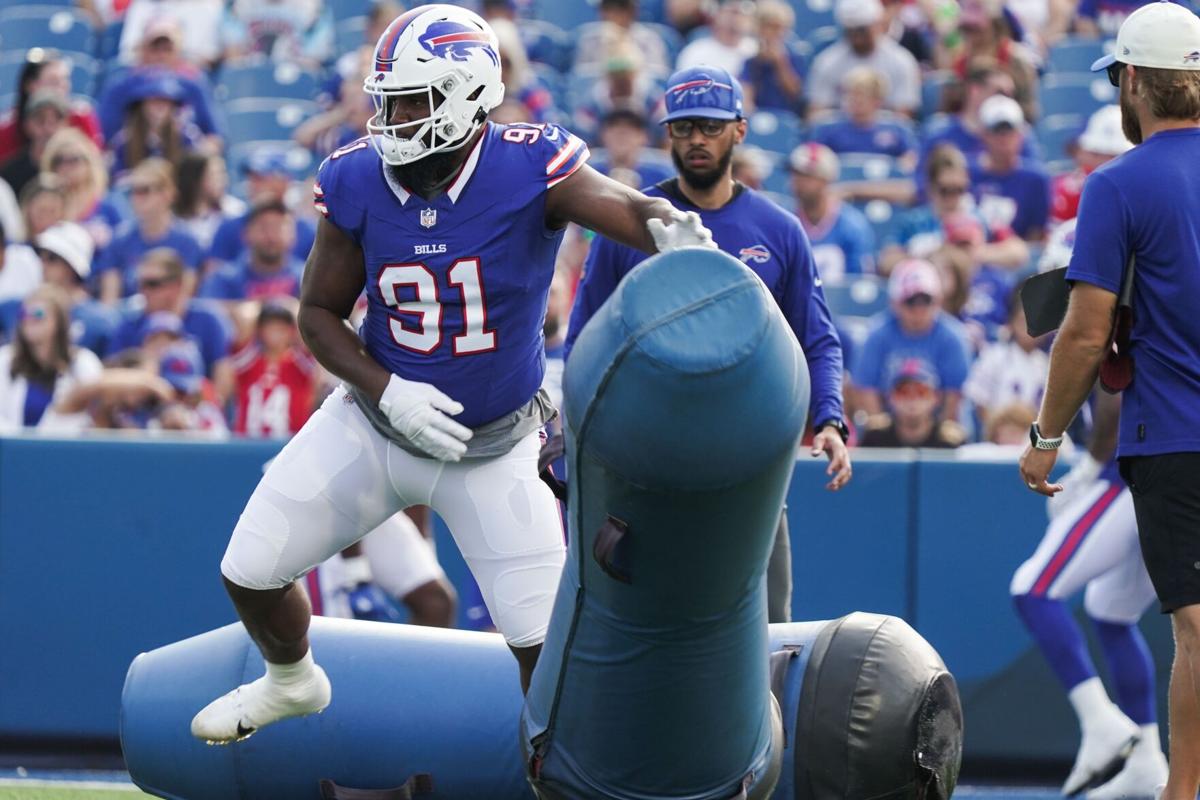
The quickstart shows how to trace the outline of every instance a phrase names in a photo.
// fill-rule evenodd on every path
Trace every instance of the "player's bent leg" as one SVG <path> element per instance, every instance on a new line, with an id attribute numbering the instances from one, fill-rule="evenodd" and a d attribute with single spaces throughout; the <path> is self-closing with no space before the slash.
<path id="1" fill-rule="evenodd" d="M 306 640 L 311 611 L 304 593 L 293 586 L 293 580 L 363 536 L 404 505 L 387 476 L 386 442 L 375 432 L 357 408 L 345 402 L 343 389 L 332 395 L 270 465 L 239 519 L 222 563 L 222 573 L 238 613 L 267 662 L 265 677 L 236 689 L 203 708 L 192 721 L 192 734 L 213 744 L 242 740 L 263 726 L 285 718 L 322 710 L 330 701 L 331 691 L 323 671 L 314 663 Z"/>
<path id="2" fill-rule="evenodd" d="M 410 612 L 410 624 L 438 627 L 452 627 L 456 610 L 457 598 L 437 558 L 432 543 L 424 537 L 405 511 L 391 517 L 362 540 L 362 546 L 375 581 L 385 592 L 402 602 Z"/>
<path id="3" fill-rule="evenodd" d="M 443 517 L 474 576 L 496 626 L 516 655 L 521 669 L 522 687 L 526 688 L 546 633 L 565 556 L 564 536 L 557 504 L 550 490 L 537 476 L 537 458 L 541 440 L 536 431 L 522 440 L 508 454 L 492 459 L 446 464 L 432 494 L 430 505 Z"/>

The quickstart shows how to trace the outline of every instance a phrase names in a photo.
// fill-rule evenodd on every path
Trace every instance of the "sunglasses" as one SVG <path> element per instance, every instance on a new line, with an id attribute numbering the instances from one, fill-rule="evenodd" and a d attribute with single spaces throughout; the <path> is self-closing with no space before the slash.
<path id="1" fill-rule="evenodd" d="M 160 186 L 156 184 L 132 184 L 130 187 L 130 194 L 136 196 L 149 194 L 159 190 Z"/>
<path id="2" fill-rule="evenodd" d="M 61 166 L 75 164 L 83 161 L 84 160 L 83 156 L 76 154 L 65 154 L 54 157 L 51 162 L 51 169 L 57 169 Z"/>
<path id="3" fill-rule="evenodd" d="M 1106 69 L 1108 78 L 1112 86 L 1120 88 L 1120 76 L 1124 70 L 1125 64 L 1118 61 L 1109 65 Z"/>
<path id="4" fill-rule="evenodd" d="M 668 123 L 669 134 L 672 138 L 683 139 L 691 137 L 694 131 L 698 128 L 703 135 L 710 138 L 718 136 L 724 131 L 730 120 L 724 120 L 705 118 L 685 119 L 674 120 Z"/>
<path id="5" fill-rule="evenodd" d="M 925 307 L 932 305 L 933 299 L 931 295 L 924 293 L 919 293 L 903 300 L 903 305 L 910 308 Z"/>
<path id="6" fill-rule="evenodd" d="M 141 289 L 145 289 L 154 290 L 172 284 L 173 280 L 164 276 L 165 277 L 145 278 L 139 280 L 138 284 Z"/>
<path id="7" fill-rule="evenodd" d="M 49 313 L 48 309 L 42 306 L 35 306 L 31 307 L 23 307 L 21 311 L 21 320 L 29 319 L 39 321 L 45 320 L 49 317 Z"/>
<path id="8" fill-rule="evenodd" d="M 963 196 L 968 191 L 968 187 L 959 185 L 941 185 L 936 188 L 936 192 L 939 196 L 947 198 Z"/>
<path id="9" fill-rule="evenodd" d="M 903 399 L 923 399 L 933 397 L 936 391 L 927 384 L 916 380 L 904 380 L 892 389 L 892 396 Z"/>

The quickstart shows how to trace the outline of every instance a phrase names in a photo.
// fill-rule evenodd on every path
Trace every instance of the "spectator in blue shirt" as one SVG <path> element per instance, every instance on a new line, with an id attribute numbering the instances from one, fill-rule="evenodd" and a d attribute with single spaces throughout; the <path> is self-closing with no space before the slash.
<path id="1" fill-rule="evenodd" d="M 276 200 L 254 205 L 247 215 L 244 231 L 245 252 L 237 261 L 222 266 L 207 279 L 202 286 L 200 296 L 225 301 L 258 300 L 287 295 L 298 297 L 305 264 L 292 254 L 297 227 L 287 206 Z"/>
<path id="2" fill-rule="evenodd" d="M 781 110 L 799 114 L 803 113 L 803 80 L 806 70 L 806 61 L 794 42 L 795 14 L 790 6 L 778 0 L 761 0 L 757 3 L 758 49 L 756 54 L 745 61 L 741 73 L 741 80 L 748 109 Z"/>
<path id="3" fill-rule="evenodd" d="M 839 176 L 838 157 L 828 148 L 814 141 L 798 146 L 789 157 L 792 189 L 798 203 L 796 213 L 812 245 L 813 257 L 822 280 L 828 283 L 838 281 L 848 274 L 874 273 L 875 269 L 875 238 L 872 228 L 862 212 L 841 200 L 829 187 Z"/>
<path id="4" fill-rule="evenodd" d="M 286 203 L 287 193 L 293 182 L 284 151 L 265 147 L 254 151 L 244 166 L 247 179 L 247 198 L 252 206 L 267 203 Z M 207 256 L 205 267 L 206 274 L 226 263 L 231 263 L 241 258 L 245 251 L 243 232 L 249 215 L 243 214 L 224 220 L 217 229 L 212 239 L 212 244 Z M 315 239 L 315 228 L 308 219 L 300 218 L 295 220 L 296 233 L 292 252 L 295 257 L 302 260 L 306 259 Z"/>
<path id="5" fill-rule="evenodd" d="M 169 248 L 177 252 L 189 274 L 186 280 L 189 286 L 195 286 L 195 274 L 201 260 L 201 252 L 197 242 L 173 216 L 172 207 L 176 193 L 172 167 L 164 159 L 146 159 L 131 172 L 129 184 L 130 197 L 134 218 L 119 227 L 112 242 L 97 258 L 96 268 L 100 275 L 100 300 L 109 305 L 114 305 L 122 298 L 132 295 L 136 290 L 136 266 L 147 251 L 161 247 Z"/>
<path id="6" fill-rule="evenodd" d="M 957 420 L 962 388 L 968 373 L 969 357 L 966 335 L 961 324 L 941 309 L 943 286 L 937 270 L 929 261 L 910 259 L 897 265 L 890 278 L 888 288 L 891 308 L 883 312 L 859 352 L 852 374 L 860 406 L 872 415 L 884 411 L 884 398 L 893 386 L 899 372 L 917 362 L 932 375 L 943 392 L 940 420 Z"/>
<path id="7" fill-rule="evenodd" d="M 1021 153 L 1026 133 L 1026 124 L 1019 104 L 1011 98 L 997 95 L 984 102 L 980 110 L 980 119 L 984 129 L 985 150 L 971 165 L 972 191 L 981 214 L 991 227 L 1010 229 L 1027 241 L 1040 241 L 1044 239 L 1049 218 L 1050 198 L 1050 178 L 1040 164 L 1022 158 Z"/>
<path id="8" fill-rule="evenodd" d="M 137 267 L 138 297 L 139 303 L 131 308 L 113 334 L 110 348 L 113 353 L 141 346 L 150 329 L 151 320 L 156 314 L 184 312 L 180 318 L 182 331 L 195 341 L 203 362 L 205 374 L 212 379 L 219 395 L 226 399 L 233 388 L 234 374 L 228 358 L 233 326 L 219 303 L 189 298 L 184 282 L 185 268 L 174 250 L 159 248 L 146 253 Z"/>
<path id="9" fill-rule="evenodd" d="M 674 176 L 674 171 L 668 158 L 659 151 L 648 149 L 649 136 L 646 118 L 634 110 L 626 109 L 616 109 L 605 116 L 600 132 L 600 142 L 603 149 L 595 154 L 589 162 L 593 168 L 636 189 L 655 185 Z"/>
<path id="10" fill-rule="evenodd" d="M 170 16 L 158 16 L 147 23 L 136 51 L 136 64 L 107 83 L 99 104 L 100 123 L 105 138 L 110 140 L 117 136 L 124 123 L 124 111 L 129 102 L 129 97 L 148 76 L 171 76 L 179 82 L 180 96 L 180 120 L 193 123 L 205 136 L 219 136 L 220 132 L 211 85 L 205 73 L 184 58 L 181 47 L 182 32 L 177 21 Z"/>
<path id="11" fill-rule="evenodd" d="M 198 149 L 203 139 L 203 134 L 189 116 L 180 111 L 186 95 L 182 81 L 174 75 L 160 71 L 135 73 L 124 95 L 123 123 L 121 128 L 108 144 L 108 150 L 113 153 L 112 174 L 118 178 L 147 158 L 160 157 L 176 166 L 184 153 Z"/>
<path id="12" fill-rule="evenodd" d="M 842 84 L 842 111 L 830 120 L 815 125 L 812 138 L 837 153 L 870 153 L 884 155 L 900 160 L 904 169 L 909 172 L 915 167 L 917 142 L 910 122 L 901 117 L 882 110 L 886 92 L 885 77 L 866 66 L 855 68 L 846 74 Z"/>
<path id="13" fill-rule="evenodd" d="M 74 222 L 60 222 L 46 229 L 34 241 L 35 248 L 41 258 L 43 278 L 45 283 L 59 287 L 66 293 L 70 303 L 71 337 L 74 344 L 87 348 L 102 358 L 108 354 L 112 334 L 119 319 L 115 311 L 92 299 L 85 286 L 91 273 L 93 249 L 92 241 L 86 230 Z"/>

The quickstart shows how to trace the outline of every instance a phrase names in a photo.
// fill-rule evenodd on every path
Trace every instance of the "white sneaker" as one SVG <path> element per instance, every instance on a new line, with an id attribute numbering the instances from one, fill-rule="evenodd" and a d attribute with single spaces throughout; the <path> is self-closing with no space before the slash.
<path id="1" fill-rule="evenodd" d="M 320 666 L 313 664 L 313 676 L 298 685 L 283 687 L 269 680 L 266 675 L 251 683 L 243 685 L 211 702 L 194 717 L 191 723 L 192 735 L 211 745 L 222 745 L 246 739 L 262 727 L 277 721 L 323 711 L 331 702 L 331 684 Z"/>
<path id="2" fill-rule="evenodd" d="M 1160 794 L 1168 774 L 1168 762 L 1158 746 L 1143 741 L 1136 745 L 1120 773 L 1108 782 L 1086 794 L 1087 800 L 1120 800 L 1126 798 L 1133 800 L 1155 800 Z"/>
<path id="3" fill-rule="evenodd" d="M 1103 776 L 1119 767 L 1121 762 L 1129 756 L 1140 737 L 1140 728 L 1114 705 L 1107 721 L 1101 726 L 1084 729 L 1080 748 L 1073 767 L 1062 789 L 1062 793 L 1068 796 L 1076 794 L 1086 789 Z"/>

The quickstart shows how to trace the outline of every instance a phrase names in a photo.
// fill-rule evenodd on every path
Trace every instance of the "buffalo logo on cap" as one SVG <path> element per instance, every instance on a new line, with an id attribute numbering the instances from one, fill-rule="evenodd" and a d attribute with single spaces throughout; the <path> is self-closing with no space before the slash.
<path id="1" fill-rule="evenodd" d="M 484 32 L 452 20 L 442 20 L 431 23 L 419 39 L 420 44 L 434 56 L 455 61 L 468 61 L 473 50 L 480 50 L 490 58 L 494 64 L 499 65 L 499 59 L 492 45 L 490 37 Z"/>
<path id="2" fill-rule="evenodd" d="M 690 95 L 701 95 L 710 91 L 715 88 L 720 88 L 732 91 L 732 86 L 721 83 L 711 78 L 701 78 L 678 84 L 669 88 L 669 92 L 679 98 Z"/>

